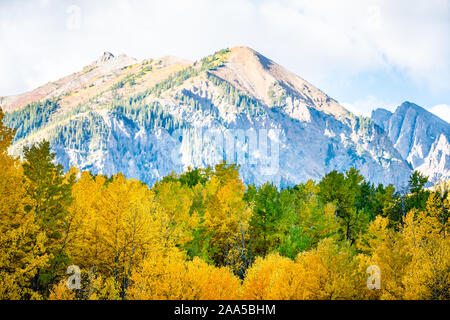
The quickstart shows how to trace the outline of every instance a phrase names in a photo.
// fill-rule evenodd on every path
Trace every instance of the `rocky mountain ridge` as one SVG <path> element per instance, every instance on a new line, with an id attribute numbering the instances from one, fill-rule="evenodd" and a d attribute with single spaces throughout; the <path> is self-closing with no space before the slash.
<path id="1" fill-rule="evenodd" d="M 385 131 L 397 150 L 400 152 L 401 156 L 409 162 L 413 168 L 420 171 L 430 178 L 432 182 L 446 181 L 450 179 L 450 125 L 445 121 L 434 115 L 423 108 L 411 102 L 405 102 L 398 107 L 394 113 L 384 109 L 377 109 L 372 112 L 371 118 Z"/>
<path id="2" fill-rule="evenodd" d="M 413 167 L 396 147 L 384 124 L 389 116 L 381 111 L 376 113 L 375 120 L 356 116 L 311 84 L 248 47 L 236 47 L 219 51 L 199 61 L 193 62 L 174 57 L 138 61 L 123 55 L 115 57 L 109 52 L 77 73 L 22 95 L 0 99 L 0 106 L 7 111 L 5 122 L 19 130 L 10 152 L 20 155 L 23 146 L 45 139 L 50 141 L 57 160 L 67 168 L 71 166 L 108 175 L 119 172 L 150 184 L 173 171 L 180 172 L 190 167 L 202 167 L 213 165 L 223 159 L 240 164 L 240 174 L 246 183 L 262 184 L 268 180 L 279 186 L 293 185 L 311 179 L 318 179 L 331 170 L 343 171 L 355 166 L 371 182 L 388 184 L 405 185 Z M 446 146 L 445 141 L 436 144 L 429 153 L 441 154 Z M 428 167 L 437 168 L 432 157 L 422 163 L 432 163 Z M 437 179 L 442 175 L 438 171 L 433 177 Z"/>

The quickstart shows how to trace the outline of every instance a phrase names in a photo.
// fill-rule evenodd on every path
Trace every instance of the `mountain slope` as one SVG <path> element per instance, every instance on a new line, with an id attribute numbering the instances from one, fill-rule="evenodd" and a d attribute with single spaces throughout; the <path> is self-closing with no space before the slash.
<path id="1" fill-rule="evenodd" d="M 372 119 L 387 133 L 395 148 L 399 151 L 403 158 L 409 162 L 413 168 L 420 171 L 429 177 L 431 181 L 435 183 L 441 180 L 446 180 L 450 179 L 450 124 L 436 116 L 419 106 L 409 102 L 405 102 L 392 113 L 383 109 L 377 109 L 372 112 Z"/>
<path id="2" fill-rule="evenodd" d="M 333 169 L 343 171 L 356 166 L 370 181 L 404 186 L 411 171 L 410 167 L 395 148 L 383 130 L 370 119 L 353 115 L 324 93 L 299 77 L 249 48 L 235 47 L 230 50 L 224 49 L 195 63 L 172 57 L 137 62 L 126 59 L 110 68 L 98 68 L 117 59 L 107 54 L 80 72 L 73 82 L 64 83 L 67 90 L 55 89 L 44 96 L 50 100 L 39 97 L 33 102 L 19 108 L 7 98 L 0 100 L 9 112 L 5 118 L 8 124 L 19 129 L 11 153 L 20 154 L 22 147 L 47 138 L 57 155 L 57 160 L 67 168 L 73 166 L 108 175 L 120 172 L 151 184 L 172 171 L 179 172 L 189 167 L 203 167 L 217 163 L 222 159 L 241 164 L 240 172 L 245 182 L 259 184 L 269 181 L 281 186 L 291 185 L 311 179 L 318 179 Z M 87 79 L 79 84 L 82 72 Z M 90 75 L 95 69 L 98 74 Z"/>
<path id="3" fill-rule="evenodd" d="M 84 70 L 72 74 L 56 81 L 49 83 L 29 92 L 19 95 L 7 97 L 0 97 L 0 104 L 5 111 L 12 111 L 18 109 L 29 103 L 40 100 L 53 98 L 82 89 L 87 84 L 104 82 L 107 77 L 112 78 L 119 76 L 124 67 L 136 63 L 136 60 L 123 55 L 115 57 L 109 52 L 105 52 L 99 59 L 83 69 Z"/>
<path id="4" fill-rule="evenodd" d="M 332 99 L 309 83 L 255 51 L 246 47 L 235 47 L 231 52 L 224 67 L 217 70 L 212 71 L 213 74 L 225 80 L 237 88 L 256 98 L 264 104 L 269 106 L 274 104 L 274 101 L 284 93 L 298 99 L 300 103 L 308 105 L 318 109 L 328 114 L 332 114 L 338 116 L 344 116 L 349 114 L 349 112 Z M 286 111 L 292 114 L 292 105 L 291 109 Z"/>

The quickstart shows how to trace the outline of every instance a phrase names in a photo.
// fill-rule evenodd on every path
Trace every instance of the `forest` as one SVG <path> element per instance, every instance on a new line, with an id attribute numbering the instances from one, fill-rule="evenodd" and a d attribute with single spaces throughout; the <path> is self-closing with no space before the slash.
<path id="1" fill-rule="evenodd" d="M 328 299 L 428 299 L 450 299 L 450 256 L 449 219 L 450 201 L 447 184 L 426 189 L 428 178 L 416 171 L 410 176 L 408 190 L 397 190 L 391 185 L 375 185 L 365 180 L 358 170 L 351 168 L 345 172 L 330 171 L 319 181 L 311 181 L 281 190 L 269 183 L 259 186 L 245 185 L 239 176 L 238 166 L 224 162 L 208 168 L 192 168 L 181 174 L 170 174 L 150 187 L 140 181 L 118 174 L 108 177 L 72 168 L 66 173 L 61 165 L 54 163 L 54 155 L 47 140 L 23 149 L 23 159 L 13 158 L 7 151 L 17 133 L 4 124 L 4 114 L 0 109 L 0 300 L 38 300 L 231 299 L 317 300 Z M 31 130 L 40 124 L 32 122 L 27 130 Z"/>

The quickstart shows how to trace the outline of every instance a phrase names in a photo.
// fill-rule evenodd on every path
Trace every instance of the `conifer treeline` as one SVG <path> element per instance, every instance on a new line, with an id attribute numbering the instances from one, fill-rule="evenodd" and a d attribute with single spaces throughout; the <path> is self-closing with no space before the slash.
<path id="1" fill-rule="evenodd" d="M 14 137 L 14 131 L 3 125 L 3 113 L 0 113 L 0 299 L 449 299 L 450 285 L 449 198 L 447 190 L 428 191 L 424 187 L 428 179 L 417 172 L 410 177 L 408 193 L 398 193 L 392 185 L 386 186 L 369 184 L 355 168 L 343 173 L 332 171 L 317 183 L 310 181 L 293 187 L 280 190 L 268 183 L 260 187 L 245 186 L 240 179 L 236 165 L 221 163 L 212 168 L 190 170 L 180 175 L 167 176 L 150 188 L 139 180 L 127 179 L 121 174 L 106 177 L 72 169 L 64 174 L 62 166 L 54 165 L 49 143 L 45 141 L 24 150 L 23 161 L 8 156 L 7 150 Z M 71 290 L 67 286 L 67 268 L 72 265 L 79 266 L 81 274 L 80 288 Z M 367 284 L 369 266 L 377 266 L 381 274 L 381 289 L 369 290 Z"/>

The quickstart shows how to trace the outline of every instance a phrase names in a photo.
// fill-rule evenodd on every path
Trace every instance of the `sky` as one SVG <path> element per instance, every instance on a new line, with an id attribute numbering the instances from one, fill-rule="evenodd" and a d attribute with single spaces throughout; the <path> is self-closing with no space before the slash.
<path id="1" fill-rule="evenodd" d="M 0 0 L 0 96 L 12 95 L 31 90 L 43 84 L 80 70 L 107 51 L 117 55 L 122 53 L 140 60 L 172 55 L 196 61 L 220 49 L 243 45 L 252 48 L 308 81 L 335 99 L 352 112 L 368 116 L 373 109 L 381 107 L 393 110 L 404 101 L 414 102 L 450 122 L 450 0 L 405 1 L 401 0 L 277 0 L 172 0 L 108 0 Z"/>

